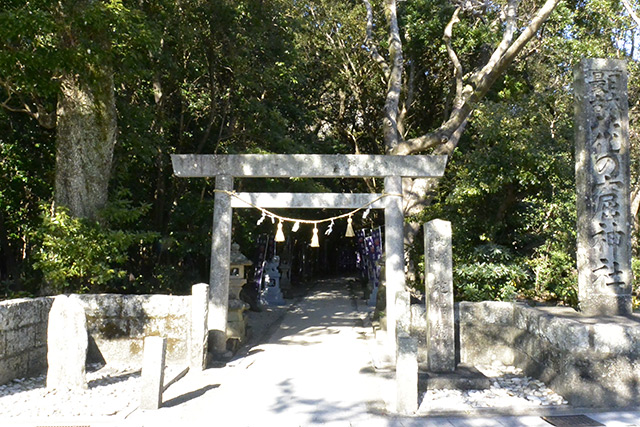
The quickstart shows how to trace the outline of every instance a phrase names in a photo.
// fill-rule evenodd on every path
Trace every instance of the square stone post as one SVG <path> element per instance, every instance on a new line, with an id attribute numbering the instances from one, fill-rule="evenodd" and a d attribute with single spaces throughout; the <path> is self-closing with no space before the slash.
<path id="1" fill-rule="evenodd" d="M 603 59 L 585 59 L 574 69 L 577 209 L 577 230 L 578 295 L 580 308 L 586 315 L 625 315 L 632 312 L 631 232 L 630 199 L 628 105 L 626 64 L 623 60 Z"/>
<path id="2" fill-rule="evenodd" d="M 452 267 L 451 226 L 450 222 L 437 219 L 424 224 L 425 268 L 425 297 L 427 321 L 426 326 L 427 360 L 428 370 L 435 373 L 453 372 L 455 368 L 455 342 L 454 309 Z"/>
<path id="3" fill-rule="evenodd" d="M 385 177 L 384 184 L 385 192 L 394 195 L 387 197 L 387 204 L 385 208 L 385 264 L 386 306 L 387 332 L 390 354 L 393 358 L 396 353 L 396 322 L 397 316 L 395 302 L 397 292 L 405 289 L 404 261 L 404 220 L 402 208 L 402 177 L 398 176 Z"/>
<path id="4" fill-rule="evenodd" d="M 162 403 L 162 399 L 164 376 L 165 360 L 167 339 L 162 337 L 154 336 L 149 336 L 144 339 L 143 359 L 143 363 L 141 375 L 141 396 L 140 409 L 158 409 Z"/>
<path id="5" fill-rule="evenodd" d="M 191 307 L 191 327 L 189 348 L 190 358 L 190 369 L 196 371 L 201 371 L 206 368 L 208 343 L 208 315 L 209 285 L 204 283 L 200 283 L 192 286 Z"/>
<path id="6" fill-rule="evenodd" d="M 215 187 L 217 191 L 214 198 L 214 209 L 212 233 L 212 246 L 211 257 L 209 314 L 208 326 L 210 330 L 210 345 L 214 353 L 224 353 L 226 349 L 226 333 L 228 310 L 229 276 L 232 223 L 232 215 L 231 196 L 223 191 L 233 191 L 233 177 L 226 175 L 218 175 L 215 181 Z"/>
<path id="7" fill-rule="evenodd" d="M 417 340 L 406 333 L 399 331 L 397 336 L 396 375 L 397 400 L 396 409 L 399 414 L 406 415 L 410 415 L 416 412 L 418 408 L 418 366 L 417 355 L 418 349 Z"/>

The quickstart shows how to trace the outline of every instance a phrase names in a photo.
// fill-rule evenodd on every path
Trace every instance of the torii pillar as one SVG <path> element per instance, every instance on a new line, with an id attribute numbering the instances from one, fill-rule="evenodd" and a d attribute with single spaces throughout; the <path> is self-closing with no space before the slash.
<path id="1" fill-rule="evenodd" d="M 229 262 L 231 239 L 232 203 L 231 197 L 227 192 L 233 190 L 233 177 L 258 178 L 341 178 L 374 177 L 385 179 L 385 192 L 389 195 L 384 202 L 386 235 L 385 241 L 386 263 L 387 331 L 391 354 L 395 354 L 396 342 L 396 293 L 405 289 L 404 264 L 402 194 L 402 177 L 416 178 L 439 177 L 443 175 L 447 156 L 331 155 L 248 155 L 171 155 L 174 173 L 177 177 L 216 177 L 216 184 L 212 244 L 210 284 L 209 324 L 212 352 L 221 353 L 227 348 L 225 340 L 228 308 Z M 366 195 L 338 194 L 245 193 L 243 199 L 259 199 L 263 194 L 268 198 L 286 200 L 304 200 L 303 207 L 314 208 L 342 208 Z"/>

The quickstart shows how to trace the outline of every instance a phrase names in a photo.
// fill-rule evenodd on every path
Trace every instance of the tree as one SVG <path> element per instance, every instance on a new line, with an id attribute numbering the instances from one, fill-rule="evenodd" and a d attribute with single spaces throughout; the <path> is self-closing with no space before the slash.
<path id="1" fill-rule="evenodd" d="M 113 153 L 117 134 L 117 124 L 113 77 L 114 35 L 127 37 L 124 24 L 131 15 L 119 0 L 105 1 L 83 0 L 79 1 L 46 2 L 40 1 L 10 4 L 2 10 L 0 19 L 5 23 L 0 34 L 5 43 L 0 50 L 1 64 L 0 82 L 4 90 L 2 106 L 6 111 L 26 113 L 44 127 L 56 130 L 56 159 L 55 200 L 57 204 L 67 207 L 74 216 L 97 220 L 99 211 L 106 205 Z"/>

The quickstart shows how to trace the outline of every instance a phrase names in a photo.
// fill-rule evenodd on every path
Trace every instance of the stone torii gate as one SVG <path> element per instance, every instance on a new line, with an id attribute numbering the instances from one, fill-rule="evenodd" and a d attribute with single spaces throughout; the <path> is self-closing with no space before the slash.
<path id="1" fill-rule="evenodd" d="M 188 155 L 171 155 L 174 173 L 178 177 L 215 177 L 215 187 L 210 278 L 209 325 L 212 350 L 220 353 L 226 350 L 226 331 L 228 307 L 229 270 L 233 207 L 250 207 L 243 200 L 261 208 L 348 208 L 355 209 L 380 198 L 381 194 L 323 193 L 239 193 L 237 198 L 230 195 L 234 177 L 253 178 L 344 178 L 371 177 L 384 178 L 384 191 L 387 196 L 375 202 L 372 207 L 385 209 L 385 229 L 387 324 L 389 344 L 393 350 L 396 344 L 396 322 L 397 316 L 395 304 L 396 293 L 405 288 L 404 265 L 402 191 L 402 177 L 416 178 L 439 177 L 443 175 L 447 156 L 328 155 L 280 155 L 276 154 L 262 155 L 255 154 L 233 155 Z"/>

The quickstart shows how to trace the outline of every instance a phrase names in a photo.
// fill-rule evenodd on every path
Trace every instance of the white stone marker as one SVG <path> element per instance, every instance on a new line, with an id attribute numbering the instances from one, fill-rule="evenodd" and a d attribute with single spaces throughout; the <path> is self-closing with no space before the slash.
<path id="1" fill-rule="evenodd" d="M 144 346 L 143 363 L 141 377 L 142 382 L 141 387 L 141 394 L 140 409 L 158 409 L 162 403 L 162 394 L 163 390 L 166 346 L 167 341 L 166 338 L 155 336 L 150 336 L 144 338 Z"/>
<path id="2" fill-rule="evenodd" d="M 208 345 L 208 311 L 209 285 L 204 283 L 200 283 L 192 286 L 191 307 L 191 331 L 189 348 L 190 356 L 190 370 L 201 371 L 206 368 L 206 364 Z"/>
<path id="3" fill-rule="evenodd" d="M 417 410 L 418 394 L 418 372 L 417 349 L 417 340 L 409 335 L 411 323 L 410 292 L 406 289 L 396 292 L 395 303 L 397 314 L 396 331 L 397 343 L 396 366 L 397 412 L 401 414 L 408 415 L 413 413 Z"/>
<path id="4" fill-rule="evenodd" d="M 416 412 L 418 408 L 418 372 L 417 349 L 417 340 L 403 332 L 399 332 L 397 338 L 396 375 L 397 400 L 396 407 L 398 413 L 404 415 L 410 415 Z"/>
<path id="5" fill-rule="evenodd" d="M 425 298 L 427 322 L 426 333 L 428 370 L 432 372 L 453 372 L 455 368 L 455 336 L 452 267 L 451 222 L 436 219 L 424 224 L 425 268 Z"/>
<path id="6" fill-rule="evenodd" d="M 48 348 L 47 355 L 48 368 L 46 382 L 47 389 L 77 391 L 87 388 L 85 367 L 88 344 L 88 338 L 85 313 L 81 302 L 74 296 L 58 295 L 54 299 L 48 318 L 47 343 Z"/>

